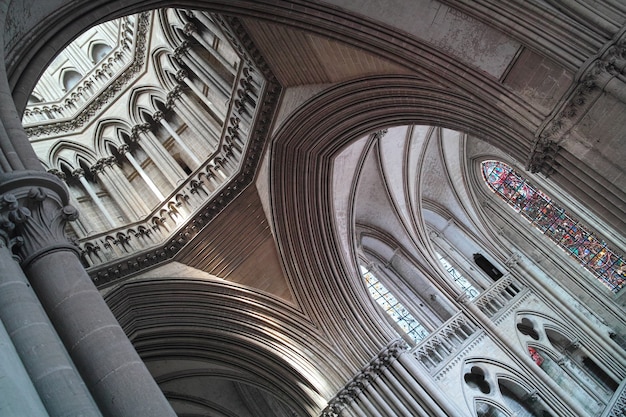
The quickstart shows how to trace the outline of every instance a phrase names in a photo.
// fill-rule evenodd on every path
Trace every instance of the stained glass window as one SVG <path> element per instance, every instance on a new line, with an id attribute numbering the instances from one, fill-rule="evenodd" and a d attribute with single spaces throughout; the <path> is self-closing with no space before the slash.
<path id="1" fill-rule="evenodd" d="M 473 299 L 479 295 L 479 290 L 474 287 L 451 263 L 440 254 L 436 252 L 437 257 L 446 270 L 450 275 L 457 286 L 468 296 L 470 300 Z"/>
<path id="2" fill-rule="evenodd" d="M 583 266 L 614 293 L 618 293 L 626 283 L 626 263 L 623 257 L 619 255 L 600 238 L 554 201 L 547 195 L 535 187 L 505 163 L 498 161 L 483 161 L 482 166 L 482 171 L 485 180 L 492 190 L 507 202 L 510 206 Z"/>
<path id="3" fill-rule="evenodd" d="M 372 297 L 412 340 L 417 343 L 427 336 L 428 332 L 396 298 L 391 292 L 384 287 L 371 271 L 361 265 L 361 272 L 368 290 Z"/>

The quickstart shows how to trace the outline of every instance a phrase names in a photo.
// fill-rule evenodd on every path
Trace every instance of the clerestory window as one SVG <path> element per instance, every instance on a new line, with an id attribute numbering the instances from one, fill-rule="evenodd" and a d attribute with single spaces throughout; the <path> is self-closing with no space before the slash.
<path id="1" fill-rule="evenodd" d="M 428 331 L 421 323 L 417 321 L 407 308 L 401 303 L 397 299 L 378 279 L 372 272 L 363 266 L 360 266 L 361 272 L 367 288 L 371 296 L 407 335 L 417 344 L 428 335 Z"/>
<path id="2" fill-rule="evenodd" d="M 623 258 L 608 246 L 605 242 L 543 192 L 530 183 L 508 165 L 500 161 L 489 160 L 482 162 L 482 168 L 483 178 L 492 190 L 517 212 L 578 262 L 614 293 L 618 293 L 626 283 L 626 264 Z"/>

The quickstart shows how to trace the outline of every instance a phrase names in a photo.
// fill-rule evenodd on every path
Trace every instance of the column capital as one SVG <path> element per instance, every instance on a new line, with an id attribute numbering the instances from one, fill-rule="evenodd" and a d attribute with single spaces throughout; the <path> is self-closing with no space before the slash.
<path id="1" fill-rule="evenodd" d="M 63 172 L 55 168 L 51 169 L 50 168 L 47 172 L 55 176 L 61 180 L 65 180 L 66 178 L 66 174 Z"/>
<path id="2" fill-rule="evenodd" d="M 89 171 L 94 174 L 101 173 L 104 169 L 104 163 L 103 159 L 99 159 L 96 163 L 89 168 Z"/>
<path id="3" fill-rule="evenodd" d="M 546 139 L 539 139 L 535 142 L 527 163 L 525 167 L 533 173 L 541 173 L 547 176 L 554 172 L 554 165 L 556 156 L 559 151 L 560 147 L 556 142 Z"/>
<path id="4" fill-rule="evenodd" d="M 128 144 L 121 144 L 117 149 L 119 153 L 123 155 L 130 151 L 130 148 Z"/>
<path id="5" fill-rule="evenodd" d="M 176 85 L 172 90 L 168 92 L 167 97 L 166 107 L 169 109 L 173 108 L 174 104 L 174 100 L 175 102 L 182 94 L 183 89 L 181 85 Z"/>
<path id="6" fill-rule="evenodd" d="M 160 111 L 156 111 L 152 116 L 155 122 L 159 122 L 160 120 L 164 118 L 164 114 L 163 112 L 159 110 Z"/>
<path id="7" fill-rule="evenodd" d="M 72 176 L 75 177 L 79 178 L 83 176 L 84 176 L 85 172 L 84 169 L 80 168 L 76 168 L 78 169 L 74 169 L 71 173 Z"/>
<path id="8" fill-rule="evenodd" d="M 192 22 L 188 22 L 184 25 L 183 29 L 183 33 L 187 36 L 191 36 L 193 33 L 197 33 L 198 32 L 196 27 Z"/>
<path id="9" fill-rule="evenodd" d="M 109 157 L 104 157 L 99 160 L 103 167 L 111 166 L 117 162 L 117 160 L 115 156 L 107 156 Z"/>
<path id="10" fill-rule="evenodd" d="M 185 40 L 182 42 L 175 48 L 174 53 L 174 57 L 179 60 L 183 57 L 182 56 L 186 54 L 186 52 L 190 47 L 190 42 L 187 40 Z"/>
<path id="11" fill-rule="evenodd" d="M 138 124 L 133 126 L 131 130 L 131 140 L 134 142 L 138 142 L 140 138 L 139 137 L 140 133 L 143 133 L 150 130 L 150 124 L 146 122 L 147 123 Z"/>
<path id="12" fill-rule="evenodd" d="M 65 233 L 66 222 L 78 219 L 78 210 L 69 204 L 69 196 L 67 190 L 61 181 L 51 174 L 29 171 L 20 171 L 16 173 L 0 175 L 0 229 L 6 240 L 16 243 L 14 252 L 25 266 L 40 255 L 57 250 L 70 250 L 78 253 L 78 248 L 70 242 Z"/>
<path id="13" fill-rule="evenodd" d="M 177 71 L 175 75 L 176 80 L 180 82 L 183 82 L 185 78 L 188 78 L 188 73 L 185 69 L 181 69 Z"/>

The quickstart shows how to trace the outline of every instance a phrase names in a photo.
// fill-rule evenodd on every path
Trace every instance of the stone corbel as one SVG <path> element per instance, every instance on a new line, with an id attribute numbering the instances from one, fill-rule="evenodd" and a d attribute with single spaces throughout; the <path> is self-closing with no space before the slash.
<path id="1" fill-rule="evenodd" d="M 548 176 L 555 171 L 555 159 L 560 147 L 557 143 L 551 140 L 542 139 L 538 139 L 534 145 L 526 165 L 526 169 L 533 173 L 541 173 Z"/>

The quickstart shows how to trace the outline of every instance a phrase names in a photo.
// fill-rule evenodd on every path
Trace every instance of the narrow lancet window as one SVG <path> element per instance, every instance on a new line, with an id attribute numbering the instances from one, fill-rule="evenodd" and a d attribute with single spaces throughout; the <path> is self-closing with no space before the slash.
<path id="1" fill-rule="evenodd" d="M 535 187 L 504 162 L 490 160 L 482 162 L 482 171 L 484 179 L 491 189 L 502 198 L 517 212 L 576 260 L 614 293 L 618 293 L 626 283 L 626 264 L 623 257 L 619 255 L 585 225 L 580 222 L 543 192 Z"/>
<path id="2" fill-rule="evenodd" d="M 361 272 L 368 290 L 371 296 L 412 340 L 417 344 L 428 335 L 428 330 L 419 322 L 413 316 L 396 298 L 376 277 L 372 272 L 361 265 Z"/>

